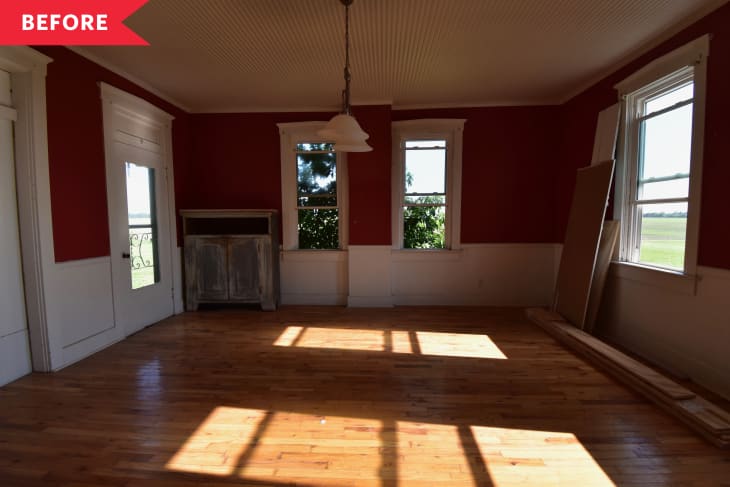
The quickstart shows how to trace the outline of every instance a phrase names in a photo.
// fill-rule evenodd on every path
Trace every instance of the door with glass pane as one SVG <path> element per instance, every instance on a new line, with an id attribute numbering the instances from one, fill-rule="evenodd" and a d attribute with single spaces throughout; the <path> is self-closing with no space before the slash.
<path id="1" fill-rule="evenodd" d="M 173 314 L 171 254 L 166 174 L 161 154 L 154 150 L 147 150 L 120 142 L 114 142 L 108 181 L 110 216 L 112 267 L 113 286 L 116 324 L 122 327 L 127 336 L 142 328 Z"/>

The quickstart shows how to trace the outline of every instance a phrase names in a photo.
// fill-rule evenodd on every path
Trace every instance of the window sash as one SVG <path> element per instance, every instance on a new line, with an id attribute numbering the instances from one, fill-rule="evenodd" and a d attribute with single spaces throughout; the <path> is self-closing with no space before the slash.
<path id="1" fill-rule="evenodd" d="M 447 206 L 449 202 L 448 180 L 449 166 L 449 152 L 448 143 L 445 139 L 443 145 L 435 146 L 417 147 L 407 147 L 406 144 L 422 141 L 430 141 L 435 140 L 432 138 L 407 138 L 402 141 L 402 152 L 403 162 L 402 166 L 403 184 L 403 209 L 410 208 L 444 208 L 444 242 L 448 248 L 449 222 L 450 218 L 447 211 Z M 410 151 L 443 151 L 444 157 L 444 166 L 443 183 L 445 190 L 444 192 L 433 192 L 429 193 L 411 192 L 407 191 L 407 156 Z M 406 200 L 410 197 L 428 197 L 431 196 L 444 197 L 444 203 L 411 203 Z M 405 230 L 407 223 L 405 218 L 401 218 L 401 229 L 405 234 Z M 401 242 L 404 249 L 405 247 L 405 242 Z"/>
<path id="2" fill-rule="evenodd" d="M 683 107 L 694 103 L 694 97 L 680 102 L 673 105 L 646 115 L 641 115 L 636 118 L 637 122 L 640 123 L 665 114 Z M 646 101 L 642 101 L 642 106 L 646 105 Z"/>
<path id="3" fill-rule="evenodd" d="M 694 69 L 685 69 L 678 72 L 676 77 L 670 77 L 644 87 L 626 97 L 628 113 L 635 114 L 628 121 L 630 138 L 629 153 L 629 193 L 626 201 L 627 215 L 630 223 L 627 234 L 627 253 L 622 256 L 630 262 L 675 271 L 677 268 L 643 263 L 640 258 L 642 239 L 641 223 L 642 217 L 642 207 L 647 205 L 685 203 L 690 207 L 690 196 L 658 198 L 639 198 L 641 185 L 647 184 L 685 179 L 691 179 L 691 172 L 652 178 L 640 179 L 644 138 L 644 122 L 682 108 L 695 103 L 696 96 L 676 103 L 670 106 L 646 115 L 644 113 L 647 100 L 656 98 L 689 83 L 695 83 Z M 688 235 L 685 236 L 683 260 L 686 268 L 687 262 Z M 691 142 L 694 146 L 694 125 L 692 129 Z M 693 154 L 693 147 L 689 152 Z"/>

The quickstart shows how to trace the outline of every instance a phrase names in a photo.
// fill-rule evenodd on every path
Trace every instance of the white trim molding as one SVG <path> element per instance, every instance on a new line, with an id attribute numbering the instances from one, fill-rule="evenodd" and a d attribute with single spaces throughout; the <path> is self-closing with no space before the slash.
<path id="1" fill-rule="evenodd" d="M 638 161 L 640 144 L 639 113 L 644 101 L 651 96 L 674 89 L 681 82 L 692 81 L 694 86 L 692 121 L 691 151 L 686 235 L 685 244 L 684 267 L 679 273 L 692 277 L 696 272 L 703 165 L 707 59 L 709 55 L 709 35 L 705 35 L 651 62 L 616 85 L 623 106 L 621 138 L 617 166 L 614 217 L 621 221 L 620 258 L 622 262 L 635 262 L 637 258 L 634 248 L 638 237 L 636 181 L 638 177 Z M 649 268 L 635 270 L 626 268 L 619 272 L 629 273 L 635 278 L 653 272 L 665 272 Z M 664 275 L 654 282 L 667 282 Z"/>
<path id="2" fill-rule="evenodd" d="M 325 127 L 327 121 L 308 121 L 306 122 L 276 123 L 280 134 L 280 156 L 281 174 L 283 250 L 288 251 L 299 250 L 298 233 L 297 188 L 297 163 L 295 150 L 297 144 L 311 142 L 319 142 L 324 143 L 329 141 L 317 134 L 319 130 Z M 336 152 L 336 171 L 340 250 L 347 250 L 349 227 L 349 202 L 347 160 L 347 154 L 342 152 Z M 302 252 L 329 252 L 333 250 L 302 250 Z"/>
<path id="3" fill-rule="evenodd" d="M 617 83 L 614 87 L 621 95 L 625 95 L 635 91 L 664 77 L 682 68 L 692 66 L 698 65 L 704 61 L 709 55 L 709 51 L 710 35 L 706 34 L 652 61 L 623 80 Z"/>
<path id="4" fill-rule="evenodd" d="M 37 371 L 50 371 L 53 367 L 52 351 L 58 342 L 48 324 L 46 298 L 46 278 L 44 274 L 54 262 L 48 160 L 46 101 L 46 79 L 47 65 L 52 59 L 26 46 L 0 46 L 0 69 L 11 73 L 13 105 L 18 114 L 15 124 L 15 151 L 17 195 L 26 305 L 33 369 Z"/>

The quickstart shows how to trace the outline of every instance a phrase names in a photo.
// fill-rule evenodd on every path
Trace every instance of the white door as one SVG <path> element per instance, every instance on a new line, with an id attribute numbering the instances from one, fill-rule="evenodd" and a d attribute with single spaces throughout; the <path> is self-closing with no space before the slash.
<path id="1" fill-rule="evenodd" d="M 0 70 L 0 386 L 31 372 L 31 365 L 22 275 L 15 176 L 13 132 L 13 122 L 16 112 L 11 108 L 12 104 L 9 73 Z"/>
<path id="2" fill-rule="evenodd" d="M 110 144 L 110 152 L 107 156 L 107 181 L 110 227 L 110 239 L 115 322 L 127 336 L 174 313 L 170 230 L 166 173 L 159 145 L 139 139 L 129 138 L 129 143 L 115 141 Z M 134 146 L 135 140 L 140 140 L 140 145 Z M 143 149 L 143 145 L 151 149 Z"/>

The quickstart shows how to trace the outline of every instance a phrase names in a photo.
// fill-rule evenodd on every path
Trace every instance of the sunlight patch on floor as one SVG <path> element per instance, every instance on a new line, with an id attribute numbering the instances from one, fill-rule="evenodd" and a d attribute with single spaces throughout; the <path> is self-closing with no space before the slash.
<path id="1" fill-rule="evenodd" d="M 518 484 L 547 486 L 548 485 L 615 486 L 609 477 L 576 437 L 572 433 L 539 431 L 478 426 L 471 426 L 470 429 L 476 445 L 487 469 L 493 485 L 497 487 Z"/>
<path id="2" fill-rule="evenodd" d="M 292 483 L 337 485 L 357 483 L 389 485 L 419 481 L 440 485 L 491 485 L 495 486 L 522 485 L 559 486 L 563 485 L 610 486 L 615 485 L 572 433 L 478 426 L 339 416 L 323 416 L 290 412 L 224 407 L 217 407 L 202 423 L 164 467 L 167 470 L 276 484 Z"/>
<path id="3" fill-rule="evenodd" d="M 418 331 L 416 334 L 422 354 L 427 355 L 475 358 L 500 359 L 508 359 L 505 355 L 493 341 L 486 334 L 441 333 L 433 332 L 424 332 Z"/>
<path id="4" fill-rule="evenodd" d="M 383 474 L 383 421 L 348 417 L 327 417 L 305 414 L 219 407 L 213 411 L 165 466 L 167 470 L 251 480 L 258 482 L 284 482 L 293 479 L 351 479 L 378 480 Z"/>
<path id="5" fill-rule="evenodd" d="M 417 354 L 433 356 L 496 359 L 508 359 L 488 335 L 482 334 L 451 333 L 393 330 L 349 329 L 296 326 L 288 326 L 274 342 L 274 346 L 367 351 L 382 351 L 403 354 Z"/>
<path id="6" fill-rule="evenodd" d="M 255 436 L 260 423 L 266 416 L 267 412 L 262 410 L 225 407 L 220 406 L 214 409 L 170 460 L 166 463 L 165 467 L 172 470 L 215 475 L 232 475 L 238 467 L 237 462 Z"/>

